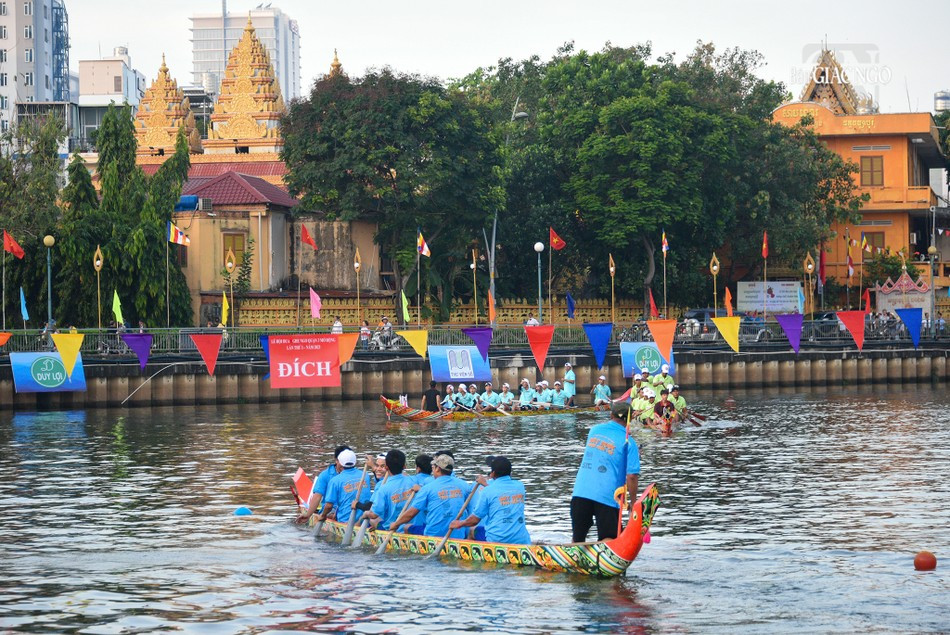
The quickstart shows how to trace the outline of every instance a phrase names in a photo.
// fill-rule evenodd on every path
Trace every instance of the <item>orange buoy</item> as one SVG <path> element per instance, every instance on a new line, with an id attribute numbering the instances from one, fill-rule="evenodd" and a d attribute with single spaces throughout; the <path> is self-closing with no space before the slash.
<path id="1" fill-rule="evenodd" d="M 928 551 L 921 551 L 915 556 L 914 563 L 915 569 L 919 571 L 930 571 L 935 569 L 937 563 L 935 555 Z"/>

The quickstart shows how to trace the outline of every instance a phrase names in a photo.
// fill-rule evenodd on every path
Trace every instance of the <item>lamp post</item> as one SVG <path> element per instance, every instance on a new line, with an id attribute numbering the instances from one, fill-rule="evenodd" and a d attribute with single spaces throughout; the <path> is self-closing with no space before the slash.
<path id="1" fill-rule="evenodd" d="M 47 247 L 47 271 L 48 293 L 48 320 L 47 325 L 51 330 L 53 325 L 52 310 L 52 299 L 51 254 L 51 249 L 55 244 L 55 238 L 51 235 L 46 235 L 43 240 L 44 245 Z"/>
<path id="2" fill-rule="evenodd" d="M 806 258 L 803 263 L 803 266 L 806 277 L 806 285 L 808 289 L 808 299 L 811 307 L 812 319 L 813 317 L 813 306 L 814 304 L 812 294 L 812 278 L 815 268 L 815 262 L 809 250 L 806 256 Z M 803 311 L 807 311 L 807 307 L 803 307 Z"/>
<path id="3" fill-rule="evenodd" d="M 544 243 L 539 241 L 534 244 L 534 249 L 537 253 L 538 271 L 538 295 L 539 317 L 539 322 L 543 323 L 542 287 L 541 266 L 541 255 L 544 250 Z"/>
<path id="4" fill-rule="evenodd" d="M 225 267 L 228 275 L 230 290 L 230 310 L 231 326 L 233 330 L 235 320 L 234 319 L 235 311 L 233 293 L 233 275 L 236 265 L 236 257 L 232 250 L 229 247 L 225 261 Z M 299 327 L 299 292 L 298 294 L 298 329 Z M 223 325 L 227 328 L 227 323 Z"/>
<path id="5" fill-rule="evenodd" d="M 474 323 L 477 327 L 479 318 L 478 317 L 477 294 L 477 273 L 476 268 L 477 256 L 477 252 L 474 248 L 472 251 L 472 261 L 469 266 L 472 271 L 473 279 L 473 287 Z"/>
<path id="6" fill-rule="evenodd" d="M 491 241 L 490 246 L 483 227 L 483 234 L 488 252 L 488 263 L 490 278 L 490 286 L 489 290 L 493 300 L 496 300 L 495 291 L 495 279 L 496 275 L 495 262 L 496 244 L 498 213 L 497 207 L 494 214 Z M 529 114 L 526 112 L 517 110 L 520 100 L 520 95 L 516 100 L 509 123 L 528 118 Z M 507 149 L 510 138 L 510 128 L 505 138 L 505 148 Z"/>
<path id="7" fill-rule="evenodd" d="M 710 263 L 709 268 L 714 280 L 714 315 L 718 316 L 718 308 L 717 285 L 717 278 L 720 268 L 720 264 L 714 251 Z"/>
<path id="8" fill-rule="evenodd" d="M 936 246 L 932 242 L 928 249 L 930 264 L 931 305 L 930 320 L 930 325 L 932 337 L 936 339 L 936 317 L 935 282 L 935 256 L 937 252 Z"/>
<path id="9" fill-rule="evenodd" d="M 101 332 L 101 296 L 100 273 L 104 262 L 104 258 L 99 245 L 98 244 L 94 256 L 94 266 L 97 276 L 97 300 L 98 322 L 98 328 Z"/>

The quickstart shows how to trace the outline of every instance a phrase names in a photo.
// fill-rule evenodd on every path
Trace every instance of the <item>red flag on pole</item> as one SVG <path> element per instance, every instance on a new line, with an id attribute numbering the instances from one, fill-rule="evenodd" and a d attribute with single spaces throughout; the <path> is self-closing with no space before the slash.
<path id="1" fill-rule="evenodd" d="M 863 297 L 865 301 L 865 314 L 871 314 L 871 302 L 869 288 L 866 288 L 864 292 Z"/>
<path id="2" fill-rule="evenodd" d="M 763 232 L 762 254 L 762 258 L 767 259 L 768 257 L 768 246 L 767 231 Z"/>
<path id="3" fill-rule="evenodd" d="M 25 253 L 21 246 L 15 240 L 5 229 L 3 232 L 3 246 L 4 250 L 12 254 L 19 259 L 24 259 Z"/>
<path id="4" fill-rule="evenodd" d="M 555 250 L 561 250 L 566 246 L 566 242 L 554 231 L 552 227 L 549 227 L 549 237 L 550 247 Z"/>
<path id="5" fill-rule="evenodd" d="M 305 225 L 301 223 L 301 242 L 309 245 L 316 250 L 317 246 L 315 242 L 309 233 Z"/>
<path id="6" fill-rule="evenodd" d="M 652 318 L 659 318 L 659 313 L 656 305 L 654 299 L 652 292 L 652 289 L 648 289 L 649 293 L 650 309 Z"/>
<path id="7" fill-rule="evenodd" d="M 725 301 L 727 316 L 729 317 L 733 317 L 732 299 L 732 295 L 730 290 L 728 286 L 725 289 Z"/>
<path id="8" fill-rule="evenodd" d="M 826 283 L 826 261 L 825 254 L 822 243 L 819 248 L 819 269 L 818 267 L 819 279 L 822 286 Z"/>

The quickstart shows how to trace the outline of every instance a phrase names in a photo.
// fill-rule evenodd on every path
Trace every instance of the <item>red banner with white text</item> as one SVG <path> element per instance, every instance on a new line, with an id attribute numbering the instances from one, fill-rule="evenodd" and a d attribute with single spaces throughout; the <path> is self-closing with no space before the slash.
<path id="1" fill-rule="evenodd" d="M 308 334 L 306 335 L 269 335 L 269 342 L 271 387 L 276 389 L 287 388 L 336 387 L 341 385 L 340 366 L 338 358 L 338 343 L 336 335 L 324 334 Z"/>

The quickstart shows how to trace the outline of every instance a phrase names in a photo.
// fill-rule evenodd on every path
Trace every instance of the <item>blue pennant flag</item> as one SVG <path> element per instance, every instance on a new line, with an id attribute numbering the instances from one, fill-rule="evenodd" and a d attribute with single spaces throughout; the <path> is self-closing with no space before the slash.
<path id="1" fill-rule="evenodd" d="M 921 333 L 922 317 L 922 308 L 904 308 L 894 310 L 906 327 L 911 337 L 914 346 L 918 348 Z"/>
<path id="2" fill-rule="evenodd" d="M 270 367 L 269 340 L 269 336 L 265 335 L 259 335 L 259 341 L 262 348 L 264 352 L 268 367 Z M 268 372 L 261 377 L 261 381 L 266 380 L 270 377 L 270 372 Z"/>
<path id="3" fill-rule="evenodd" d="M 20 287 L 20 295 L 21 313 L 23 321 L 25 322 L 29 320 L 29 315 L 27 310 L 25 297 L 24 292 L 22 287 Z"/>
<path id="4" fill-rule="evenodd" d="M 608 345 L 612 334 L 613 327 L 613 323 L 584 323 L 583 327 L 594 354 L 598 369 L 603 367 L 603 365 Z"/>
<path id="5" fill-rule="evenodd" d="M 567 312 L 567 317 L 570 319 L 574 319 L 575 315 L 575 308 L 576 306 L 575 301 L 571 294 L 567 292 L 566 296 Z"/>

